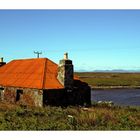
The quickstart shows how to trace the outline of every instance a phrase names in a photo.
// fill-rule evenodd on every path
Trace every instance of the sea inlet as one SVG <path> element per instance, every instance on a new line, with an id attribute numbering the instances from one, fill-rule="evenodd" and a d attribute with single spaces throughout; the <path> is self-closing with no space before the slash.
<path id="1" fill-rule="evenodd" d="M 128 106 L 140 106 L 140 89 L 114 89 L 96 90 L 93 89 L 91 92 L 91 100 L 94 101 L 112 101 L 115 105 Z"/>

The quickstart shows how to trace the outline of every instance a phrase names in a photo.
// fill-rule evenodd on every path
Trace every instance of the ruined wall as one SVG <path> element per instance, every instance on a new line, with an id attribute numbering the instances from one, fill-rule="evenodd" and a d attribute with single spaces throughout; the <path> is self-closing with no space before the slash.
<path id="1" fill-rule="evenodd" d="M 76 95 L 76 100 L 78 101 L 75 101 L 82 105 L 86 104 L 87 105 L 91 105 L 91 87 L 86 83 L 79 80 L 74 80 L 74 84 L 75 90 L 74 91 Z"/>
<path id="2" fill-rule="evenodd" d="M 43 106 L 43 93 L 42 95 L 43 91 L 42 90 L 34 89 L 22 88 L 6 87 L 4 89 L 4 101 L 11 102 L 11 103 L 15 103 L 24 105 L 37 106 L 41 106 L 39 107 Z M 16 101 L 17 95 L 17 90 L 23 90 L 23 93 L 19 95 L 19 99 L 20 100 Z"/>
<path id="3" fill-rule="evenodd" d="M 18 104 L 33 106 L 37 106 L 41 107 L 45 105 L 65 106 L 72 105 L 90 105 L 91 103 L 91 90 L 89 86 L 84 82 L 79 81 L 81 80 L 74 80 L 74 87 L 72 90 L 66 89 L 60 89 L 42 90 L 34 89 L 22 88 L 8 87 L 0 88 L 3 90 L 3 88 L 4 88 L 4 90 L 5 91 L 0 93 L 4 93 L 2 97 L 4 100 L 5 101 Z M 20 93 L 20 90 L 21 91 L 23 92 Z M 19 94 L 18 93 L 17 91 L 19 91 Z"/>
<path id="4" fill-rule="evenodd" d="M 56 106 L 63 105 L 67 104 L 65 103 L 66 101 L 65 90 L 63 89 L 51 89 L 49 90 L 44 90 L 43 93 L 43 101 L 44 105 L 55 105 Z"/>
<path id="5" fill-rule="evenodd" d="M 59 106 L 59 105 L 63 106 L 74 105 L 91 105 L 91 88 L 84 82 L 79 81 L 81 80 L 74 80 L 74 86 L 73 90 L 61 89 L 45 90 L 43 92 L 43 101 L 44 105 L 54 105 Z"/>

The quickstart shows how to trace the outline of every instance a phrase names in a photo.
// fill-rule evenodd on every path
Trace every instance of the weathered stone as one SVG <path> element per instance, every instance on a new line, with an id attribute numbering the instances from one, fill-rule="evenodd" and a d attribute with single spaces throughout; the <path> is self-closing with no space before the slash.
<path id="1" fill-rule="evenodd" d="M 59 81 L 64 87 L 65 88 L 69 89 L 73 89 L 73 66 L 72 61 L 67 59 L 62 59 L 64 60 L 60 60 L 58 68 L 58 74 L 57 78 Z"/>
<path id="2" fill-rule="evenodd" d="M 66 89 L 56 89 L 44 90 L 34 89 L 24 88 L 6 87 L 0 88 L 1 89 L 0 91 L 1 99 L 8 102 L 25 105 L 32 106 L 37 106 L 41 107 L 45 105 L 65 106 L 72 105 L 90 105 L 91 103 L 91 90 L 89 86 L 84 82 L 79 81 L 81 80 L 74 80 L 73 89 L 74 90 Z M 16 92 L 19 91 L 21 92 Z M 17 97 L 18 95 L 18 99 Z"/>
<path id="3" fill-rule="evenodd" d="M 22 105 L 37 106 L 42 107 L 43 105 L 43 90 L 34 89 L 24 88 L 7 87 L 6 87 L 3 89 L 5 89 L 4 94 L 4 101 L 7 101 L 8 102 L 22 104 Z M 24 92 L 19 95 L 18 100 L 17 99 L 17 90 L 21 90 Z"/>

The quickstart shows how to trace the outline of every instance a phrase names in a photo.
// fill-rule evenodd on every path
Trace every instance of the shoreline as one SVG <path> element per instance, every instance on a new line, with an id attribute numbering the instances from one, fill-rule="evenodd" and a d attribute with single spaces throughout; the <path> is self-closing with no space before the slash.
<path id="1" fill-rule="evenodd" d="M 140 86 L 91 86 L 90 84 L 91 89 L 94 90 L 98 90 L 99 88 L 99 90 L 112 89 L 140 89 Z"/>

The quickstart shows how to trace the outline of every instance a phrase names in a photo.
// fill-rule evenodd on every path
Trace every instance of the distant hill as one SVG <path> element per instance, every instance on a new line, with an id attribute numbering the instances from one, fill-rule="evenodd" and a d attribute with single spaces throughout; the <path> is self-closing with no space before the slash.
<path id="1" fill-rule="evenodd" d="M 112 70 L 95 70 L 92 72 L 99 72 L 112 73 L 127 73 L 125 72 L 130 73 L 139 73 L 140 71 L 140 70 L 128 70 L 118 69 L 114 69 Z"/>
<path id="2" fill-rule="evenodd" d="M 106 70 L 92 70 L 94 71 L 90 70 L 92 71 L 82 69 L 80 70 L 75 71 L 78 72 L 99 72 L 103 73 L 101 72 L 106 73 L 140 73 L 140 69 L 138 70 L 126 70 L 120 69 Z"/>

